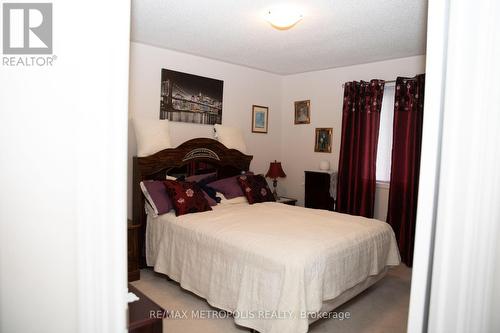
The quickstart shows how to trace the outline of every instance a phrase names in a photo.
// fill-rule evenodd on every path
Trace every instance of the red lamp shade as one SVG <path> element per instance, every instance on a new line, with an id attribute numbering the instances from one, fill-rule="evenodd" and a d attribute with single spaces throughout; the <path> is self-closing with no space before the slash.
<path id="1" fill-rule="evenodd" d="M 281 162 L 273 161 L 275 162 L 271 162 L 270 165 L 269 169 L 266 174 L 266 177 L 274 179 L 278 178 L 282 178 L 286 177 L 286 175 L 283 170 L 281 164 Z"/>

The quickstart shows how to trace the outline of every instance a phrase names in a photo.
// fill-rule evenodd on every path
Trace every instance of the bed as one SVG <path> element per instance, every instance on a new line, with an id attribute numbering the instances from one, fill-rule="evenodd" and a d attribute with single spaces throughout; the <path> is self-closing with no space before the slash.
<path id="1" fill-rule="evenodd" d="M 141 225 L 141 245 L 144 264 L 176 281 L 184 288 L 204 298 L 213 306 L 232 313 L 237 324 L 265 333 L 279 332 L 300 333 L 307 332 L 309 323 L 355 296 L 382 278 L 390 266 L 399 264 L 400 258 L 393 232 L 389 225 L 381 221 L 331 212 L 268 202 L 250 205 L 244 202 L 216 206 L 210 211 L 176 217 L 173 211 L 156 217 L 145 204 L 137 184 L 143 179 L 163 179 L 170 173 L 198 173 L 201 169 L 215 171 L 222 177 L 235 175 L 248 170 L 252 157 L 225 147 L 217 141 L 209 139 L 193 139 L 174 149 L 168 149 L 151 156 L 134 159 L 134 217 Z"/>

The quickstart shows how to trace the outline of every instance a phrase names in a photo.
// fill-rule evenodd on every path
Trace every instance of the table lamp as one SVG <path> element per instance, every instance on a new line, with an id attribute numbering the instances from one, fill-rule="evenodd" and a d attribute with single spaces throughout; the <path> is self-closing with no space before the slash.
<path id="1" fill-rule="evenodd" d="M 277 184 L 277 178 L 282 178 L 286 177 L 286 175 L 283 170 L 281 164 L 281 162 L 277 162 L 276 159 L 274 162 L 270 162 L 269 170 L 267 171 L 266 176 L 267 177 L 273 179 L 273 194 L 276 200 L 278 199 L 277 190 L 276 192 Z"/>

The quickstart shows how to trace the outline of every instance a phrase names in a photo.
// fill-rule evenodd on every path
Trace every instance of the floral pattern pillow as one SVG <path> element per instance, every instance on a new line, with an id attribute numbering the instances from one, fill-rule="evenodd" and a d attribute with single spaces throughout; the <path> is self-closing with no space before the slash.
<path id="1" fill-rule="evenodd" d="M 212 210 L 203 192 L 196 182 L 186 182 L 170 180 L 167 180 L 163 182 L 169 195 L 177 216 L 185 215 L 185 214 L 208 211 Z"/>
<path id="2" fill-rule="evenodd" d="M 276 201 L 272 192 L 269 188 L 266 179 L 261 175 L 242 175 L 237 178 L 238 183 L 240 184 L 241 188 L 249 203 L 250 204 L 259 203 L 261 202 Z"/>

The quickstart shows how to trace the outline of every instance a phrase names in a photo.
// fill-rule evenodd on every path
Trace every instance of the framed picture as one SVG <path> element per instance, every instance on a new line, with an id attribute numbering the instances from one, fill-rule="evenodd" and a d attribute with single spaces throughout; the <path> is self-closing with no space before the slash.
<path id="1" fill-rule="evenodd" d="M 222 116 L 223 94 L 223 81 L 219 80 L 166 69 L 162 69 L 161 76 L 160 118 L 172 121 L 211 125 L 216 124 L 221 124 Z"/>
<path id="2" fill-rule="evenodd" d="M 332 128 L 316 128 L 315 133 L 315 147 L 314 151 L 316 152 L 331 153 L 332 145 L 332 132 L 333 132 Z"/>
<path id="3" fill-rule="evenodd" d="M 268 131 L 268 107 L 253 105 L 252 108 L 252 132 L 255 133 L 267 133 Z"/>
<path id="4" fill-rule="evenodd" d="M 295 112 L 294 123 L 297 124 L 309 124 L 310 122 L 310 100 L 305 100 L 303 101 L 296 101 L 295 104 Z"/>

